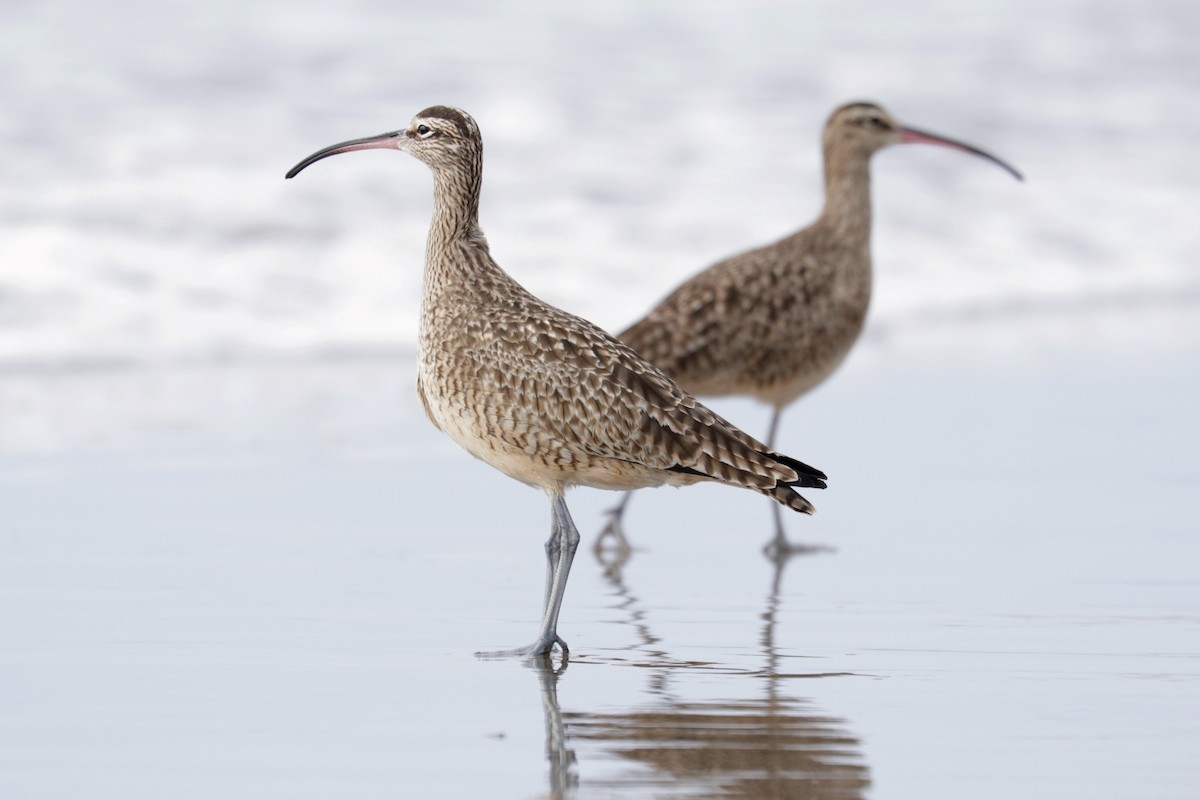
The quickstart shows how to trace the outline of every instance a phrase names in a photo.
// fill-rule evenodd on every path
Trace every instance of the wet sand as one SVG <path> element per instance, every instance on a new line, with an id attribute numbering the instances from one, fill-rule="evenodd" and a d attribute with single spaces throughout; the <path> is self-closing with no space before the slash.
<path id="1" fill-rule="evenodd" d="M 771 534 L 771 511 L 761 497 L 714 486 L 640 493 L 626 519 L 636 550 L 624 564 L 595 558 L 589 548 L 615 495 L 580 489 L 568 499 L 585 540 L 570 580 L 561 630 L 574 649 L 568 665 L 476 660 L 473 652 L 524 643 L 534 631 L 548 521 L 544 499 L 465 456 L 426 423 L 411 391 L 412 356 L 45 374 L 10 372 L 0 378 L 2 528 L 0 532 L 0 794 L 6 797 L 417 797 L 1188 798 L 1200 787 L 1200 539 L 1196 338 L 1127 351 L 1050 352 L 1018 359 L 914 356 L 907 342 L 869 343 L 836 379 L 784 418 L 784 449 L 828 471 L 832 488 L 812 495 L 820 514 L 785 519 L 792 539 L 829 548 L 775 565 L 759 551 Z M 766 410 L 736 400 L 717 407 L 752 431 L 766 426 Z"/>

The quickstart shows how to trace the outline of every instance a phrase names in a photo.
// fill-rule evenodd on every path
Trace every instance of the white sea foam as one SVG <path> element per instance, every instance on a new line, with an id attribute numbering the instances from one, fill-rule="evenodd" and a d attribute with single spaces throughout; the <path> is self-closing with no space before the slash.
<path id="1" fill-rule="evenodd" d="M 1021 185 L 984 162 L 932 148 L 894 148 L 875 159 L 876 338 L 921 327 L 920 341 L 936 350 L 961 346 L 955 320 L 1014 318 L 1002 346 L 1019 351 L 1044 346 L 1029 318 L 1077 332 L 1085 346 L 1125 304 L 1195 308 L 1200 288 L 1194 261 L 1199 109 L 1192 100 L 1200 65 L 1190 4 L 1167 2 L 1108 8 L 1101 19 L 1088 2 L 989 2 L 965 8 L 924 0 L 916 6 L 752 3 L 661 6 L 619 1 L 596 9 L 552 4 L 309 2 L 128 3 L 120 16 L 80 0 L 60 0 L 13 9 L 0 56 L 4 180 L 0 182 L 0 363 L 10 366 L 410 347 L 414 337 L 430 185 L 424 167 L 398 155 L 376 152 L 321 163 L 290 183 L 281 174 L 301 157 L 331 142 L 402 126 L 420 107 L 439 102 L 460 105 L 478 116 L 489 156 L 482 220 L 500 262 L 537 294 L 614 329 L 630 322 L 677 282 L 719 257 L 784 235 L 812 218 L 819 205 L 818 130 L 834 104 L 861 96 L 882 100 L 903 120 L 977 143 L 1018 164 L 1029 178 Z M 1193 330 L 1168 326 L 1146 335 L 1191 338 Z"/>

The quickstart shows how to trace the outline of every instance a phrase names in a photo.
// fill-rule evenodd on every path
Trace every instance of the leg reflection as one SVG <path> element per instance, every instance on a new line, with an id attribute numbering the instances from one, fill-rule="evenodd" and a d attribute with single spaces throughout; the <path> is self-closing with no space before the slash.
<path id="1" fill-rule="evenodd" d="M 553 718 L 570 740 L 572 757 L 576 752 L 585 768 L 580 791 L 610 798 L 678 797 L 771 800 L 861 800 L 870 786 L 870 775 L 857 738 L 846 730 L 845 720 L 819 712 L 812 703 L 791 693 L 797 678 L 819 678 L 817 674 L 788 674 L 782 670 L 790 655 L 777 646 L 784 558 L 776 561 L 760 629 L 761 664 L 749 666 L 685 659 L 673 654 L 652 629 L 652 616 L 624 580 L 621 558 L 600 563 L 629 633 L 630 644 L 609 660 L 584 657 L 585 672 L 623 668 L 641 669 L 645 686 L 639 701 L 624 709 L 607 708 L 556 713 Z M 687 696 L 697 674 L 707 685 L 704 700 Z M 710 699 L 713 682 L 725 685 L 730 699 Z"/>
<path id="2" fill-rule="evenodd" d="M 545 752 L 549 767 L 549 799 L 554 800 L 568 800 L 575 796 L 579 781 L 576 767 L 577 761 L 575 753 L 570 747 L 557 692 L 558 679 L 567 669 L 569 657 L 564 652 L 560 666 L 556 669 L 549 655 L 534 656 L 523 663 L 538 675 L 546 732 Z"/>
<path id="3" fill-rule="evenodd" d="M 593 546 L 593 551 L 598 558 L 602 558 L 606 550 L 611 550 L 616 557 L 627 557 L 632 548 L 624 532 L 622 521 L 624 512 L 633 494 L 633 491 L 626 491 L 617 505 L 608 510 L 609 521 L 597 536 Z M 612 539 L 611 544 L 606 540 Z"/>

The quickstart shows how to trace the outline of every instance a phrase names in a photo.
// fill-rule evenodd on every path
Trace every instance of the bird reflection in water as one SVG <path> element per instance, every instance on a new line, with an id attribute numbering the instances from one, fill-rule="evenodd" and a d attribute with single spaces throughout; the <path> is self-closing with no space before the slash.
<path id="1" fill-rule="evenodd" d="M 622 560 L 605 563 L 605 575 L 628 618 L 619 622 L 633 629 L 637 641 L 628 648 L 632 657 L 603 662 L 609 666 L 624 665 L 647 669 L 649 702 L 622 712 L 563 711 L 558 701 L 558 681 L 567 668 L 566 657 L 556 670 L 550 658 L 537 658 L 524 662 L 539 676 L 546 724 L 546 747 L 551 798 L 621 797 L 740 798 L 759 800 L 847 800 L 865 797 L 871 782 L 858 739 L 845 729 L 845 720 L 816 712 L 807 701 L 787 694 L 789 679 L 826 677 L 815 673 L 789 674 L 780 671 L 781 657 L 775 644 L 782 566 L 778 561 L 762 617 L 763 627 L 760 639 L 764 661 L 762 669 L 746 669 L 712 663 L 680 661 L 667 654 L 652 631 L 646 613 L 622 579 Z M 672 678 L 688 671 L 701 671 L 762 681 L 762 698 L 692 701 L 671 690 Z M 604 761 L 603 776 L 587 778 L 586 763 Z M 594 664 L 599 661 L 588 655 L 575 660 Z M 584 774 L 580 776 L 578 753 L 583 753 Z"/>
<path id="2" fill-rule="evenodd" d="M 575 797 L 575 791 L 579 783 L 576 754 L 569 746 L 561 708 L 558 700 L 557 689 L 560 676 L 566 671 L 570 657 L 564 653 L 560 666 L 556 668 L 548 654 L 531 656 L 523 663 L 538 675 L 546 730 L 546 756 L 549 767 L 549 797 L 558 800 Z"/>

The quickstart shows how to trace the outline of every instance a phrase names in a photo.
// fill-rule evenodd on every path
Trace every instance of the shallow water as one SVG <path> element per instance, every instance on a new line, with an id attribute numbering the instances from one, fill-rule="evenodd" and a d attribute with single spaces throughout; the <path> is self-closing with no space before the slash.
<path id="1" fill-rule="evenodd" d="M 935 362 L 868 344 L 840 376 L 785 418 L 784 449 L 826 469 L 832 488 L 812 494 L 819 515 L 786 519 L 791 538 L 824 549 L 775 565 L 759 551 L 771 532 L 770 510 L 756 495 L 713 486 L 639 493 L 626 519 L 636 550 L 623 565 L 589 551 L 614 494 L 578 490 L 569 501 L 585 540 L 572 574 L 561 629 L 573 649 L 568 664 L 478 660 L 473 652 L 520 644 L 533 636 L 549 514 L 545 500 L 459 452 L 426 423 L 412 394 L 408 357 L 0 377 L 5 416 L 24 408 L 27 427 L 77 425 L 67 437 L 5 442 L 0 481 L 5 510 L 0 577 L 1 792 L 8 797 L 120 796 L 725 797 L 1192 797 L 1200 779 L 1194 756 L 1200 740 L 1200 521 L 1195 510 L 1197 350 L 1181 341 L 1182 355 L 1125 360 L 1049 357 L 1023 364 Z M 750 429 L 767 422 L 764 409 L 735 401 L 718 406 Z"/>

